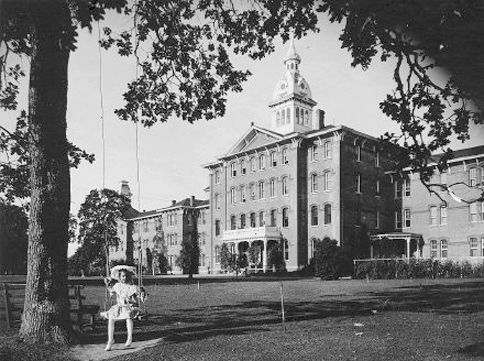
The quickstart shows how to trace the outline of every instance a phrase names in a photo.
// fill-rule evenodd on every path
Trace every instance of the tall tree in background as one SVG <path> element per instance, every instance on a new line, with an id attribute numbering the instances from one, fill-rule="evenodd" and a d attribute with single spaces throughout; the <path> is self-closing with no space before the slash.
<path id="1" fill-rule="evenodd" d="M 476 0 L 464 1 L 356 0 L 345 1 L 253 0 L 245 9 L 238 9 L 232 1 L 212 0 L 190 0 L 168 1 L 141 0 L 134 2 L 123 0 L 61 0 L 27 1 L 5 0 L 0 2 L 0 92 L 0 108 L 16 110 L 20 81 L 24 74 L 19 57 L 29 58 L 29 108 L 23 118 L 28 129 L 24 139 L 4 128 L 0 135 L 0 143 L 13 142 L 22 146 L 22 156 L 16 153 L 19 166 L 8 164 L 7 171 L 20 169 L 19 173 L 7 174 L 7 181 L 19 176 L 29 193 L 31 202 L 26 297 L 21 334 L 26 341 L 49 342 L 66 342 L 70 332 L 67 292 L 66 262 L 69 210 L 69 144 L 66 138 L 67 75 L 69 55 L 76 47 L 77 28 L 91 28 L 93 22 L 103 19 L 106 10 L 114 10 L 134 21 L 134 26 L 118 34 L 105 27 L 103 47 L 117 46 L 122 56 L 136 55 L 140 68 L 139 78 L 130 83 L 124 97 L 127 104 L 116 112 L 122 118 L 149 126 L 175 116 L 191 122 L 201 118 L 210 119 L 224 114 L 226 97 L 229 91 L 240 91 L 250 72 L 233 69 L 228 50 L 258 59 L 273 50 L 272 40 L 281 33 L 286 41 L 292 31 L 297 39 L 307 31 L 317 29 L 317 13 L 326 13 L 332 22 L 346 22 L 341 37 L 343 46 L 352 52 L 354 66 L 368 67 L 376 55 L 383 61 L 393 56 L 397 59 L 394 75 L 396 89 L 381 105 L 383 111 L 400 124 L 401 134 L 387 135 L 387 141 L 405 145 L 408 150 L 397 155 L 399 168 L 409 166 L 421 173 L 424 181 L 428 180 L 427 167 L 431 151 L 444 150 L 447 155 L 440 160 L 439 167 L 443 168 L 452 154 L 447 147 L 449 138 L 454 135 L 463 140 L 467 139 L 469 122 L 482 122 L 481 114 L 469 108 L 468 99 L 482 89 L 481 51 L 467 52 L 462 49 L 482 49 L 482 3 Z M 444 64 L 457 73 L 456 81 L 441 85 L 433 80 L 432 67 Z M 457 70 L 472 67 L 472 76 L 463 75 Z M 461 59 L 453 53 L 465 54 Z M 407 67 L 411 73 L 402 75 Z"/>
<path id="2" fill-rule="evenodd" d="M 189 278 L 193 278 L 193 274 L 198 274 L 199 261 L 200 255 L 199 240 L 196 232 L 194 233 L 190 233 L 182 239 L 181 248 L 180 254 L 176 260 L 176 265 L 181 268 L 184 274 L 188 274 Z"/>
<path id="3" fill-rule="evenodd" d="M 120 241 L 118 234 L 118 221 L 122 220 L 127 211 L 131 208 L 130 199 L 113 190 L 107 189 L 101 190 L 92 190 L 81 205 L 78 213 L 79 225 L 79 231 L 78 240 L 81 246 L 76 252 L 76 258 L 87 261 L 84 271 L 87 274 L 95 273 L 102 274 L 107 262 L 106 255 L 110 247 L 117 246 Z"/>
<path id="4" fill-rule="evenodd" d="M 25 274 L 27 267 L 26 253 L 28 241 L 27 236 L 28 223 L 25 211 L 20 207 L 4 203 L 0 199 L 0 274 Z"/>

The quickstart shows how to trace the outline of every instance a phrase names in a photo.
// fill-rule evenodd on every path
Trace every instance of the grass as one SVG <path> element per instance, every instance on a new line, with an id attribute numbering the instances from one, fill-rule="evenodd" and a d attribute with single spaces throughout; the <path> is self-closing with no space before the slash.
<path id="1" fill-rule="evenodd" d="M 255 281 L 215 282 L 191 283 L 147 286 L 148 297 L 147 308 L 150 315 L 146 321 L 136 323 L 134 340 L 162 339 L 158 345 L 132 354 L 116 357 L 114 361 L 189 360 L 339 360 L 458 360 L 484 359 L 484 282 L 480 280 L 456 280 L 322 281 L 315 279 L 283 280 L 286 321 L 286 332 L 281 322 L 280 281 Z M 83 335 L 82 342 L 98 344 L 101 353 L 106 337 L 105 324 L 101 323 L 96 329 Z M 84 289 L 89 303 L 104 303 L 104 288 L 90 286 Z M 117 323 L 116 340 L 123 343 L 125 338 L 124 324 Z M 5 339 L 0 345 L 0 360 L 5 345 Z"/>

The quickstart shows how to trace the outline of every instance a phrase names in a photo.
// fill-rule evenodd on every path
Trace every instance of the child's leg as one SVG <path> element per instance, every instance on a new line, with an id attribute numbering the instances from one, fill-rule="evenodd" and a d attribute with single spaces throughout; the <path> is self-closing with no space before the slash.
<path id="1" fill-rule="evenodd" d="M 114 332 L 115 320 L 113 319 L 108 319 L 108 341 L 105 350 L 108 351 L 110 350 L 112 345 L 114 342 Z"/>
<path id="2" fill-rule="evenodd" d="M 126 321 L 127 335 L 126 346 L 128 346 L 132 343 L 133 325 L 133 321 L 131 318 L 127 318 Z"/>

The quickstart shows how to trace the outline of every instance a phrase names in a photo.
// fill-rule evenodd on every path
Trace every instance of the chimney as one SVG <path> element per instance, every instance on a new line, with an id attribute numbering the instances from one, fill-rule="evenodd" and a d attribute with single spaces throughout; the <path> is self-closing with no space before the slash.
<path id="1" fill-rule="evenodd" d="M 176 203 L 176 200 L 172 200 L 172 205 L 173 207 Z"/>
<path id="2" fill-rule="evenodd" d="M 194 207 L 195 201 L 195 196 L 191 196 L 190 199 L 190 206 L 193 207 Z"/>
<path id="3" fill-rule="evenodd" d="M 120 194 L 127 197 L 127 198 L 131 199 L 132 194 L 129 186 L 128 181 L 122 180 L 121 183 Z"/>
<path id="4" fill-rule="evenodd" d="M 319 130 L 323 129 L 325 127 L 324 120 L 325 116 L 325 112 L 323 110 L 319 109 L 317 109 L 316 112 L 316 129 Z"/>

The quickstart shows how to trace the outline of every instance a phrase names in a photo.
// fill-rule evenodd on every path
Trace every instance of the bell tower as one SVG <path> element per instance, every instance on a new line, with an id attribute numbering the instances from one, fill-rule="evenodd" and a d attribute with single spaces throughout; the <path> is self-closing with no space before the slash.
<path id="1" fill-rule="evenodd" d="M 308 83 L 301 75 L 299 70 L 301 58 L 296 51 L 293 38 L 291 38 L 288 51 L 284 61 L 284 74 L 277 84 L 274 90 L 272 100 L 269 105 L 272 110 L 272 129 L 277 132 L 284 135 L 295 132 L 306 132 L 314 129 L 313 124 L 313 107 L 317 104 L 312 98 L 312 94 Z"/>

